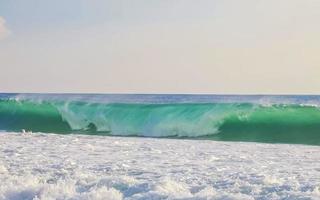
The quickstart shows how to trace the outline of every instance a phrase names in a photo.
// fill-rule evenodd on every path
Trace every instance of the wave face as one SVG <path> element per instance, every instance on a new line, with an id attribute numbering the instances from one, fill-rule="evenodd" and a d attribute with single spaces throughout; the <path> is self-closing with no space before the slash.
<path id="1" fill-rule="evenodd" d="M 28 96 L 9 95 L 0 97 L 0 129 L 7 131 L 19 131 L 23 129 L 34 132 L 67 133 L 76 133 L 106 135 L 161 137 L 177 137 L 200 138 L 228 141 L 247 141 L 281 143 L 295 143 L 320 145 L 320 110 L 318 105 L 304 104 L 300 99 L 294 101 L 286 99 L 287 103 L 279 103 L 281 99 L 276 97 L 276 101 L 267 102 L 260 97 L 237 98 L 233 97 L 214 97 L 208 102 L 209 97 L 195 99 L 181 98 L 164 98 L 154 97 L 150 98 L 140 97 L 132 102 L 132 97 L 122 101 L 116 98 L 97 98 L 89 100 L 85 98 L 68 98 L 64 96 L 56 98 L 39 96 L 36 98 Z M 153 99 L 161 100 L 161 102 Z"/>

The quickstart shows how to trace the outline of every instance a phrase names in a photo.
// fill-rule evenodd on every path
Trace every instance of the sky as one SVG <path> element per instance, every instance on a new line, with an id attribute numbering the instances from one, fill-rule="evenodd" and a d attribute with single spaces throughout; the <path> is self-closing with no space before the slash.
<path id="1" fill-rule="evenodd" d="M 136 0 L 52 0 L 0 0 L 0 92 L 83 93 L 162 93 L 227 94 L 320 94 L 320 11 L 320 0 Z"/>

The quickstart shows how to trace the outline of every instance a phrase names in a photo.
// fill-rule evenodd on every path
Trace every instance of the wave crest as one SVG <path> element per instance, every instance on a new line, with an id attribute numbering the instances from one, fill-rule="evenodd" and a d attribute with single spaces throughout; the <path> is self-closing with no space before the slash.
<path id="1" fill-rule="evenodd" d="M 19 131 L 23 129 L 29 130 L 34 132 L 79 133 L 109 135 L 119 135 L 126 136 L 131 135 L 153 137 L 207 137 L 220 140 L 282 142 L 291 142 L 298 143 L 305 141 L 308 143 L 320 143 L 320 112 L 319 108 L 314 106 L 290 104 L 290 105 L 281 104 L 264 106 L 264 105 L 249 103 L 205 103 L 147 104 L 103 103 L 92 103 L 76 101 L 42 101 L 12 100 L 0 100 L 0 129 L 8 131 Z"/>

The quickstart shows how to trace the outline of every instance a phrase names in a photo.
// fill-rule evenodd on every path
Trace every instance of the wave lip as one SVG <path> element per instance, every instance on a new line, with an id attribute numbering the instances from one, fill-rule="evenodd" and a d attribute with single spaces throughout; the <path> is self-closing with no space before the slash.
<path id="1" fill-rule="evenodd" d="M 163 103 L 159 104 L 155 103 L 151 104 L 147 103 L 109 103 L 78 101 L 48 100 L 37 101 L 21 99 L 2 99 L 0 102 L 0 130 L 11 131 L 20 131 L 23 129 L 34 132 L 75 133 L 106 135 L 136 136 L 155 137 L 177 137 L 200 138 L 229 141 L 247 141 L 262 142 L 283 143 L 320 144 L 320 110 L 318 106 L 301 104 L 269 104 L 267 105 L 255 103 Z"/>

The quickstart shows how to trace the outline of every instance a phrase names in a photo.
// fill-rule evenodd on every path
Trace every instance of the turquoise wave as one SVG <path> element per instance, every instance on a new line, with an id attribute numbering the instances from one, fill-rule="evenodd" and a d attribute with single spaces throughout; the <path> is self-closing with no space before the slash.
<path id="1" fill-rule="evenodd" d="M 246 141 L 280 143 L 290 143 L 311 144 L 320 145 L 320 109 L 315 106 L 311 106 L 295 104 L 276 104 L 267 106 L 253 103 L 172 103 L 168 104 L 100 103 L 92 103 L 77 101 L 42 101 L 18 100 L 9 99 L 5 100 L 0 100 L 0 129 L 7 131 L 20 131 L 23 129 L 34 132 L 55 133 L 67 134 L 68 133 L 77 133 L 103 135 L 162 137 L 201 138 L 228 141 Z"/>

